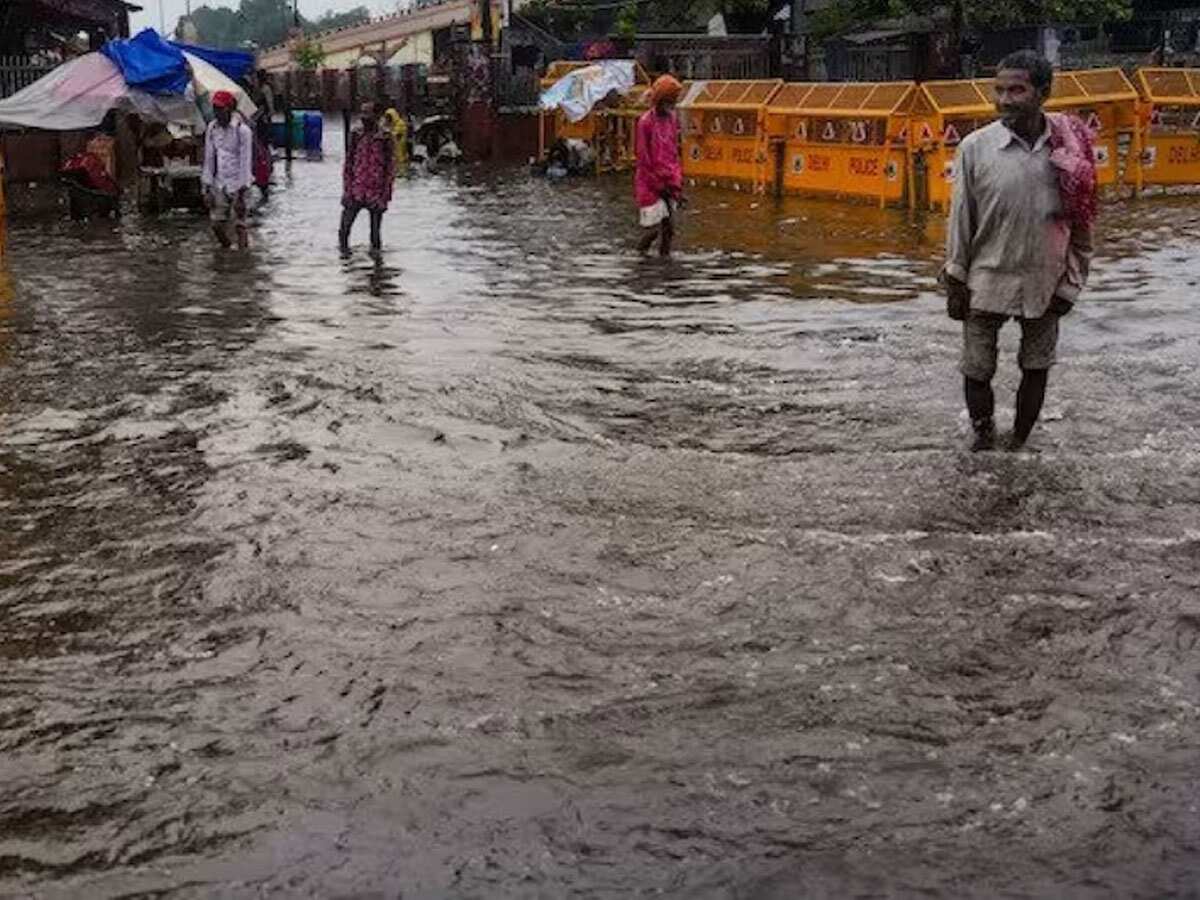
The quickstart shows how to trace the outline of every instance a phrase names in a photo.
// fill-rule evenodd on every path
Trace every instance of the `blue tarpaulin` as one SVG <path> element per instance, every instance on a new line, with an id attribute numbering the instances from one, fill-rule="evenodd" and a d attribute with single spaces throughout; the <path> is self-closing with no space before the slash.
<path id="1" fill-rule="evenodd" d="M 255 60 L 253 54 L 241 51 L 221 50 L 196 46 L 170 40 L 169 44 L 181 50 L 186 51 L 206 61 L 234 81 L 240 82 L 244 80 L 247 74 L 253 70 Z"/>
<path id="2" fill-rule="evenodd" d="M 131 39 L 110 41 L 101 46 L 101 52 L 117 66 L 128 86 L 153 94 L 183 94 L 189 82 L 189 75 L 186 62 L 180 50 L 167 42 L 153 29 L 145 29 Z"/>

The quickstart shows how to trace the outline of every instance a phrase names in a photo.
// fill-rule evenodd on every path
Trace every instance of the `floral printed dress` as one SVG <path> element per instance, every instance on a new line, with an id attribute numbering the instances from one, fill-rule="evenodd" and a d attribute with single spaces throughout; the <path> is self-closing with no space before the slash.
<path id="1" fill-rule="evenodd" d="M 392 136 L 385 132 L 378 131 L 370 133 L 357 133 L 352 136 L 344 167 L 344 182 L 343 205 L 364 207 L 378 211 L 386 210 L 391 200 L 395 173 L 395 156 Z"/>

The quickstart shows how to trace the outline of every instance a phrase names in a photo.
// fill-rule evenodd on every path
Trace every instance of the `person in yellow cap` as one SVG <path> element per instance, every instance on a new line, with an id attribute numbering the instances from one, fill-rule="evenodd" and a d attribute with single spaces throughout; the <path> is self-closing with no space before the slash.
<path id="1" fill-rule="evenodd" d="M 635 136 L 636 161 L 635 194 L 643 236 L 639 243 L 639 252 L 647 255 L 658 240 L 660 256 L 670 257 L 674 235 L 674 214 L 682 197 L 682 168 L 680 154 L 680 130 L 675 108 L 683 89 L 681 83 L 670 75 L 663 75 L 653 83 L 650 93 L 652 108 L 642 115 L 637 122 Z"/>

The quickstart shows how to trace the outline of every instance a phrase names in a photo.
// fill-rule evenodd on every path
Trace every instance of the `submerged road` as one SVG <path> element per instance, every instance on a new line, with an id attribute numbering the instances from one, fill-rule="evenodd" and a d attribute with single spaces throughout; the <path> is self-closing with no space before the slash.
<path id="1" fill-rule="evenodd" d="M 365 255 L 365 220 L 351 260 L 335 254 L 339 161 L 296 165 L 242 254 L 217 252 L 197 219 L 17 225 L 10 234 L 10 294 L 0 306 L 0 897 L 428 898 L 1195 897 L 1200 880 L 1200 432 L 1200 202 L 1190 197 L 1106 206 L 1092 288 L 1067 322 L 1045 416 L 1030 453 L 967 455 L 956 364 L 958 333 L 935 289 L 943 223 L 854 206 L 697 192 L 674 263 L 637 260 L 629 190 L 623 181 L 548 183 L 515 171 L 413 179 L 398 186 L 378 266 Z M 997 394 L 1008 409 L 1017 378 L 1009 334 Z"/>

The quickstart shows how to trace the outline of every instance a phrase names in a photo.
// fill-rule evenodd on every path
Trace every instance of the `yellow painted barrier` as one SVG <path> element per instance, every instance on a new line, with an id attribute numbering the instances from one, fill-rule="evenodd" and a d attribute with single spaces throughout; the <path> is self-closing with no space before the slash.
<path id="1" fill-rule="evenodd" d="M 622 97 L 617 106 L 599 106 L 578 122 L 570 122 L 560 110 L 550 113 L 543 110 L 539 114 L 539 158 L 544 159 L 549 148 L 559 139 L 576 139 L 586 141 L 595 153 L 599 172 L 621 170 L 632 166 L 636 117 L 648 108 L 647 101 L 650 80 L 644 68 L 635 62 L 635 85 L 632 91 Z M 584 61 L 555 61 L 550 64 L 541 82 L 542 91 L 546 90 L 570 73 L 595 63 Z"/>
<path id="2" fill-rule="evenodd" d="M 640 84 L 623 95 L 616 106 L 604 108 L 598 111 L 598 127 L 595 147 L 597 154 L 597 171 L 601 173 L 631 169 L 636 164 L 636 126 L 638 118 L 650 108 L 650 93 L 648 85 Z"/>
<path id="3" fill-rule="evenodd" d="M 1136 73 L 1135 78 L 1141 97 L 1139 109 L 1140 126 L 1137 132 L 1136 155 L 1137 165 L 1126 171 L 1126 180 L 1137 192 L 1146 184 L 1167 185 L 1200 184 L 1200 69 L 1141 68 Z"/>
<path id="4" fill-rule="evenodd" d="M 949 205 L 953 178 L 953 164 L 957 146 L 970 132 L 994 120 L 993 83 L 989 80 L 935 81 L 922 83 L 921 87 L 931 111 L 914 114 L 910 129 L 912 147 L 923 158 L 929 206 L 945 208 Z M 1045 105 L 1048 110 L 1076 114 L 1090 126 L 1094 136 L 1098 182 L 1102 187 L 1120 184 L 1119 172 L 1123 141 L 1136 142 L 1138 93 L 1120 69 L 1055 72 L 1052 96 Z"/>
<path id="5" fill-rule="evenodd" d="M 689 86 L 679 106 L 682 133 L 683 173 L 690 182 L 763 191 L 773 170 L 768 153 L 768 135 L 766 125 L 766 111 L 769 103 L 784 83 L 780 80 L 754 81 L 697 81 Z"/>
<path id="6" fill-rule="evenodd" d="M 945 209 L 950 205 L 956 149 L 965 136 L 995 119 L 992 80 L 866 83 L 784 83 L 778 80 L 703 81 L 687 84 L 679 108 L 684 176 L 692 183 L 763 191 L 772 186 L 777 193 L 818 194 Z M 1047 110 L 1075 114 L 1090 126 L 1094 136 L 1098 179 L 1101 186 L 1200 183 L 1200 69 L 1141 69 L 1137 76 L 1137 89 L 1119 68 L 1057 72 Z M 648 76 L 638 67 L 638 85 L 615 104 L 602 105 L 580 123 L 567 123 L 560 113 L 552 118 L 549 138 L 574 137 L 588 141 L 597 152 L 597 171 L 619 171 L 633 166 L 636 120 L 648 107 Z M 553 63 L 542 84 L 546 87 L 585 63 Z"/>
<path id="7" fill-rule="evenodd" d="M 773 149 L 772 157 L 776 168 L 776 188 L 779 193 L 811 193 L 879 200 L 880 205 L 911 200 L 908 122 L 919 92 L 914 82 L 887 83 L 787 83 L 777 92 L 767 107 L 767 127 Z"/>

